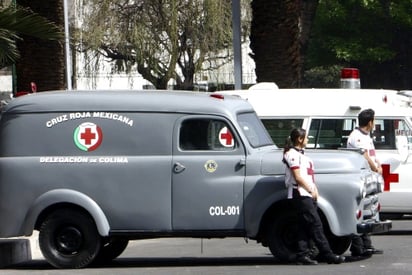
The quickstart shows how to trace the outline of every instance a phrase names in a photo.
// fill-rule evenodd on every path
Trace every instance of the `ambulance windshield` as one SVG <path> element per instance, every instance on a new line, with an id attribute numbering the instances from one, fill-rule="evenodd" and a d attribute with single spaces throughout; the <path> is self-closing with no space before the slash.
<path id="1" fill-rule="evenodd" d="M 248 140 L 249 144 L 254 148 L 263 146 L 274 145 L 273 141 L 262 123 L 256 114 L 257 113 L 243 113 L 238 115 L 238 122 L 241 127 L 244 134 Z"/>

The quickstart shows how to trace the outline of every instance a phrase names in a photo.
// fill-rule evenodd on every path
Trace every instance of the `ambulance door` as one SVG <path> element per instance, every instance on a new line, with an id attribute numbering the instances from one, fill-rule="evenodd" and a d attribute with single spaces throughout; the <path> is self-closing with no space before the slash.
<path id="1" fill-rule="evenodd" d="M 382 165 L 384 184 L 384 192 L 379 195 L 383 213 L 412 213 L 412 203 L 411 199 L 412 195 L 412 163 L 410 142 L 412 137 L 411 126 L 406 118 L 376 117 L 375 122 L 375 128 L 372 134 L 375 145 L 377 157 L 380 161 Z"/>
<path id="2" fill-rule="evenodd" d="M 182 119 L 176 124 L 174 134 L 174 152 L 172 164 L 172 224 L 174 230 L 242 230 L 244 225 L 242 210 L 243 204 L 243 187 L 245 175 L 245 150 L 235 130 L 228 121 L 219 117 L 207 116 L 189 116 Z"/>

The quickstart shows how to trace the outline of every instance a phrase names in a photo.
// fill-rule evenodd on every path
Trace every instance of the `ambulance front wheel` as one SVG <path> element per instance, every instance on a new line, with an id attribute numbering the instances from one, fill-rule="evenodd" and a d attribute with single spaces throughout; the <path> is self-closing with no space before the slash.
<path id="1" fill-rule="evenodd" d="M 87 267 L 94 260 L 99 253 L 101 246 L 102 240 L 98 233 L 95 223 L 91 216 L 84 212 L 71 209 L 61 209 L 53 212 L 46 217 L 40 226 L 39 239 L 40 248 L 45 259 L 52 265 L 57 268 L 67 268 L 71 269 Z"/>

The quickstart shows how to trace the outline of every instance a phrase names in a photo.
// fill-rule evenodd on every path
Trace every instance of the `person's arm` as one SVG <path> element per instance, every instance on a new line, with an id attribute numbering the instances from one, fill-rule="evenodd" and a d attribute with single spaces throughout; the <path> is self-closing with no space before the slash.
<path id="1" fill-rule="evenodd" d="M 296 169 L 292 169 L 292 174 L 297 184 L 311 194 L 312 198 L 315 200 L 317 200 L 318 196 L 318 191 L 315 185 L 313 185 L 313 187 L 307 183 L 305 181 L 302 177 L 300 173 L 300 169 L 298 168 Z"/>
<path id="2" fill-rule="evenodd" d="M 376 163 L 372 160 L 367 152 L 363 152 L 365 153 L 363 154 L 369 165 L 372 171 L 376 172 L 380 174 L 382 174 L 382 168 L 379 162 L 377 160 L 376 162 L 378 163 Z"/>

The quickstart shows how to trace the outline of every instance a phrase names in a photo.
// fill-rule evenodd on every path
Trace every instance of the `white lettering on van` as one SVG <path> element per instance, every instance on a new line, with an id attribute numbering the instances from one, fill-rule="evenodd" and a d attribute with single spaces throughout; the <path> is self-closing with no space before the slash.
<path id="1" fill-rule="evenodd" d="M 71 113 L 69 114 L 70 120 L 78 119 L 89 118 L 91 117 L 91 113 L 89 112 L 77 112 L 75 113 Z"/>
<path id="2" fill-rule="evenodd" d="M 132 127 L 134 123 L 133 119 L 132 119 L 128 117 L 117 113 L 103 112 L 73 112 L 75 113 L 71 113 L 58 116 L 51 119 L 46 122 L 46 127 L 50 128 L 55 125 L 65 121 L 90 118 L 95 118 L 108 119 L 118 121 Z"/>
<path id="3" fill-rule="evenodd" d="M 236 215 L 240 215 L 240 207 L 238 206 L 226 206 L 228 207 L 220 206 L 211 206 L 209 209 L 209 215 L 212 216 L 227 216 L 225 215 L 231 216 Z"/>
<path id="4" fill-rule="evenodd" d="M 61 115 L 57 117 L 53 118 L 50 120 L 46 122 L 46 127 L 50 128 L 51 127 L 55 125 L 64 121 L 68 121 L 68 118 L 66 114 L 62 115 Z"/>
<path id="5" fill-rule="evenodd" d="M 125 157 L 100 157 L 99 160 L 100 163 L 128 163 L 128 159 Z"/>
<path id="6" fill-rule="evenodd" d="M 93 157 L 73 156 L 49 156 L 45 157 L 40 157 L 39 162 L 42 163 L 121 163 L 128 163 L 128 158 L 123 156 L 117 156 L 97 157 Z"/>
<path id="7" fill-rule="evenodd" d="M 40 163 L 85 163 L 89 162 L 89 161 L 88 157 L 84 157 L 78 156 L 79 157 L 71 156 L 69 157 L 40 157 Z"/>
<path id="8" fill-rule="evenodd" d="M 121 115 L 116 113 L 104 112 L 94 112 L 93 115 L 93 117 L 99 118 L 116 120 L 124 123 L 130 126 L 133 126 L 133 120 L 126 116 Z"/>

